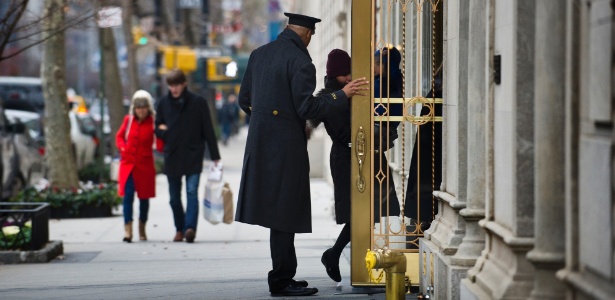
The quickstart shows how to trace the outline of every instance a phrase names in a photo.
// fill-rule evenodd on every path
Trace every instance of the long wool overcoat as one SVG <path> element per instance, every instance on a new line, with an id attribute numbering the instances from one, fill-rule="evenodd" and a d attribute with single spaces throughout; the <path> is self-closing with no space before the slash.
<path id="1" fill-rule="evenodd" d="M 126 115 L 116 135 L 116 143 L 121 155 L 118 180 L 119 186 L 118 194 L 124 197 L 125 185 L 128 178 L 132 172 L 135 189 L 139 199 L 146 199 L 155 197 L 155 179 L 156 173 L 154 163 L 152 146 L 154 142 L 154 121 L 151 115 L 141 122 L 139 122 L 132 115 Z M 129 130 L 127 137 L 126 130 Z"/>
<path id="2" fill-rule="evenodd" d="M 316 71 L 306 47 L 298 35 L 291 30 L 285 29 L 276 40 L 253 51 L 250 57 L 239 95 L 239 102 L 241 109 L 251 116 L 240 185 L 236 215 L 236 221 L 257 225 L 285 232 L 304 233 L 311 232 L 311 207 L 309 173 L 309 164 L 305 126 L 307 119 L 326 117 L 337 110 L 337 106 L 348 106 L 348 100 L 344 92 L 340 91 L 318 97 L 313 96 L 316 85 Z"/>

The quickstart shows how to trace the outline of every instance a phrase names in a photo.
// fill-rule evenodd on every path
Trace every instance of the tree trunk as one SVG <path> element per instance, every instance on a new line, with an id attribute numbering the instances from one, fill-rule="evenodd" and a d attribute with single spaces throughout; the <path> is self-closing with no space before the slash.
<path id="1" fill-rule="evenodd" d="M 45 116 L 44 120 L 46 141 L 46 154 L 49 167 L 49 179 L 51 186 L 60 188 L 77 187 L 79 183 L 77 171 L 76 159 L 70 136 L 70 123 L 68 117 L 68 105 L 66 92 L 65 71 L 65 49 L 64 32 L 52 36 L 43 43 L 43 56 L 41 66 L 41 74 L 45 104 Z M 50 17 L 43 19 L 43 40 L 51 32 L 63 25 L 65 16 L 62 8 L 66 6 L 66 0 L 45 0 L 45 10 L 44 14 Z"/>
<path id="2" fill-rule="evenodd" d="M 134 1 L 132 0 L 122 1 L 122 23 L 124 38 L 127 50 L 128 69 L 129 81 L 128 92 L 130 97 L 137 89 L 138 91 L 140 85 L 139 82 L 136 53 L 137 45 L 135 45 L 133 38 L 132 29 L 132 25 L 133 9 Z"/>
<path id="3" fill-rule="evenodd" d="M 161 42 L 171 45 L 181 42 L 180 36 L 178 32 L 176 27 L 177 25 L 175 21 L 174 14 L 176 10 L 176 5 L 177 5 L 175 0 L 162 0 L 162 13 L 161 18 L 163 29 L 162 27 Z"/>
<path id="4" fill-rule="evenodd" d="M 198 32 L 198 22 L 193 22 L 193 15 L 194 17 L 193 9 L 182 9 L 182 17 L 184 32 L 184 44 L 193 47 L 198 46 L 198 38 L 197 40 Z"/>
<path id="5" fill-rule="evenodd" d="M 117 60 L 116 47 L 112 28 L 101 28 L 98 33 L 102 35 L 102 46 L 102 58 L 104 61 L 104 90 L 107 103 L 109 110 L 109 114 L 111 133 L 110 141 L 111 141 L 112 156 L 117 156 L 117 148 L 114 136 L 121 125 L 125 112 L 123 104 L 123 89 Z"/>

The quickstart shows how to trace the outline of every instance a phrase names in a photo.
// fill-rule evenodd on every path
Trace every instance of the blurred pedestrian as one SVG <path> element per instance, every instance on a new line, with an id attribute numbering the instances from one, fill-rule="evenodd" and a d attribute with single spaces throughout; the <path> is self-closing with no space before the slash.
<path id="1" fill-rule="evenodd" d="M 232 136 L 235 125 L 238 121 L 239 117 L 239 108 L 236 95 L 231 94 L 227 97 L 227 101 L 224 103 L 219 111 L 219 122 L 222 128 L 222 139 L 223 145 L 227 145 L 229 138 Z"/>
<path id="2" fill-rule="evenodd" d="M 152 96 L 146 91 L 140 90 L 134 93 L 128 115 L 124 117 L 123 122 L 116 135 L 116 144 L 121 155 L 118 180 L 119 188 L 119 195 L 123 197 L 123 208 L 125 235 L 123 241 L 130 243 L 132 239 L 133 209 L 133 202 L 136 191 L 139 201 L 139 238 L 143 241 L 147 240 L 145 227 L 148 219 L 149 203 L 149 198 L 155 197 L 155 178 L 156 174 L 153 155 L 154 133 L 154 119 L 155 113 L 152 102 Z"/>
<path id="3" fill-rule="evenodd" d="M 379 121 L 374 123 L 374 156 L 373 160 L 374 168 L 374 175 L 381 171 L 384 175 L 380 178 L 375 178 L 373 188 L 374 202 L 374 222 L 379 224 L 381 217 L 396 216 L 400 216 L 400 207 L 397 195 L 394 181 L 392 177 L 393 172 L 387 161 L 386 151 L 392 147 L 398 136 L 397 129 L 399 121 Z M 374 108 L 375 116 L 403 116 L 403 104 L 397 103 L 388 103 L 388 98 L 401 98 L 403 85 L 401 71 L 399 67 L 401 60 L 401 53 L 394 47 L 386 47 L 375 51 L 374 56 L 374 97 L 376 102 Z"/>
<path id="4" fill-rule="evenodd" d="M 187 88 L 187 82 L 184 72 L 176 69 L 166 74 L 166 81 L 169 91 L 167 95 L 160 98 L 157 105 L 156 124 L 156 136 L 164 141 L 164 174 L 166 174 L 169 185 L 170 205 L 172 209 L 176 231 L 173 241 L 180 242 L 185 239 L 189 244 L 195 240 L 199 212 L 198 189 L 206 145 L 210 152 L 211 158 L 216 166 L 219 161 L 220 156 L 209 107 L 204 98 L 191 92 Z M 186 186 L 186 210 L 184 210 L 181 198 L 182 179 L 185 175 Z"/>
<path id="5" fill-rule="evenodd" d="M 351 142 L 351 119 L 350 106 L 348 104 L 335 114 L 322 119 L 309 120 L 310 127 L 315 128 L 322 122 L 332 141 L 330 156 L 330 166 L 334 187 L 335 214 L 336 224 L 345 224 L 333 246 L 323 253 L 321 260 L 329 277 L 336 282 L 341 282 L 339 262 L 343 249 L 350 243 L 350 224 L 351 150 L 349 146 Z M 334 49 L 328 55 L 326 66 L 325 88 L 318 92 L 317 96 L 327 95 L 341 89 L 351 81 L 351 58 L 346 51 L 339 49 Z"/>
<path id="6" fill-rule="evenodd" d="M 250 57 L 239 95 L 239 105 L 244 112 L 251 116 L 249 127 L 237 207 L 236 221 L 270 228 L 270 246 L 272 261 L 272 269 L 268 274 L 269 290 L 272 296 L 307 296 L 318 292 L 317 288 L 309 288 L 306 281 L 296 281 L 297 258 L 294 245 L 295 233 L 311 233 L 311 208 L 309 170 L 309 161 L 307 151 L 306 119 L 326 117 L 348 106 L 348 98 L 369 89 L 365 77 L 352 82 L 341 90 L 317 97 L 313 96 L 316 84 L 316 70 L 307 49 L 315 29 L 315 25 L 320 19 L 297 14 L 284 13 L 289 19 L 288 24 L 276 40 L 253 51 Z"/>
<path id="7" fill-rule="evenodd" d="M 412 220 L 410 225 L 417 227 L 419 226 L 425 231 L 430 225 L 434 217 L 438 212 L 438 206 L 434 204 L 433 191 L 440 187 L 442 179 L 442 122 L 436 122 L 435 118 L 424 124 L 418 126 L 414 141 L 413 150 L 408 173 L 406 193 L 404 209 L 404 215 Z M 435 98 L 442 98 L 442 65 L 439 66 L 434 77 L 434 81 L 435 93 L 432 88 L 425 97 L 428 102 Z M 442 103 L 433 103 L 433 110 L 427 104 L 423 104 L 420 114 L 423 117 L 427 118 L 442 116 Z"/>

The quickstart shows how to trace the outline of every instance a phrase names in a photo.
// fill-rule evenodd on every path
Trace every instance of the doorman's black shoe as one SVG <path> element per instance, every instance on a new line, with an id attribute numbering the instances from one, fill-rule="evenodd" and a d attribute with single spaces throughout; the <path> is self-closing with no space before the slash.
<path id="1" fill-rule="evenodd" d="M 339 266 L 339 260 L 337 260 L 331 259 L 330 254 L 330 250 L 332 249 L 328 248 L 323 254 L 321 260 L 322 263 L 325 267 L 328 275 L 332 280 L 336 282 L 340 282 L 341 280 L 341 276 Z"/>
<path id="2" fill-rule="evenodd" d="M 285 288 L 279 291 L 273 292 L 271 292 L 271 296 L 277 297 L 280 296 L 309 296 L 317 293 L 319 289 L 315 288 L 301 287 L 294 284 L 290 284 Z"/>
<path id="3" fill-rule="evenodd" d="M 294 286 L 303 287 L 308 287 L 308 282 L 304 280 L 295 280 L 292 282 L 296 285 Z"/>

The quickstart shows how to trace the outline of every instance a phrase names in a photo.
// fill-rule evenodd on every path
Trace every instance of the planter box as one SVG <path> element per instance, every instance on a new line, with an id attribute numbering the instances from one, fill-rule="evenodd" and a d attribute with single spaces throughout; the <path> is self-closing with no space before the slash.
<path id="1" fill-rule="evenodd" d="M 108 217 L 112 216 L 112 206 L 108 205 L 99 206 L 91 205 L 86 205 L 81 207 L 76 211 L 72 211 L 67 207 L 51 208 L 50 218 L 54 219 L 77 218 L 91 218 Z"/>
<path id="2" fill-rule="evenodd" d="M 0 251 L 0 264 L 10 264 L 33 263 L 45 263 L 50 261 L 63 254 L 63 245 L 62 241 L 51 241 L 45 245 L 45 247 L 39 250 L 29 251 Z"/>
<path id="3" fill-rule="evenodd" d="M 4 245 L 5 250 L 40 250 L 49 240 L 49 226 L 50 208 L 48 203 L 34 203 L 17 202 L 13 203 L 0 203 L 0 226 L 4 229 L 9 226 L 16 226 L 20 231 L 15 235 L 0 235 L 1 241 Z M 28 243 L 24 234 L 27 221 L 31 221 L 31 234 Z"/>

